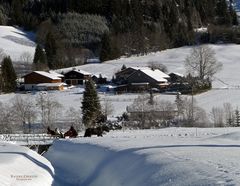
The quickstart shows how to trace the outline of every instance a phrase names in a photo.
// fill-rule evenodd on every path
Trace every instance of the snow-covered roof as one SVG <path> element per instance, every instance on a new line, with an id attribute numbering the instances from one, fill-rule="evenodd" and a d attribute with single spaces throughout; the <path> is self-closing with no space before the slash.
<path id="1" fill-rule="evenodd" d="M 172 74 L 174 74 L 181 77 L 184 77 L 184 75 L 180 73 L 174 72 L 173 72 L 169 73 L 169 75 Z"/>
<path id="2" fill-rule="evenodd" d="M 53 74 L 43 71 L 33 71 L 36 73 L 49 78 L 53 80 L 57 80 L 62 79 L 55 74 Z"/>
<path id="3" fill-rule="evenodd" d="M 54 75 L 60 78 L 64 77 L 64 75 L 56 72 L 54 71 L 49 71 L 49 73 Z"/>
<path id="4" fill-rule="evenodd" d="M 147 68 L 149 69 L 140 69 L 140 71 L 141 71 L 152 78 L 159 82 L 166 82 L 168 81 L 164 78 L 170 78 L 169 75 L 166 74 L 159 70 L 158 69 L 154 70 Z"/>

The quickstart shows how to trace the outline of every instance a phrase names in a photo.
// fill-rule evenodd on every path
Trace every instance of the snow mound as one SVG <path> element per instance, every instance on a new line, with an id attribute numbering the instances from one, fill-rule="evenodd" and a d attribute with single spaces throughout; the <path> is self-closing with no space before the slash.
<path id="1" fill-rule="evenodd" d="M 54 170 L 49 161 L 35 152 L 25 147 L 18 146 L 8 143 L 0 142 L 0 186 L 8 186 L 12 185 L 17 186 L 50 186 L 53 182 Z"/>
<path id="2" fill-rule="evenodd" d="M 194 172 L 190 166 L 183 168 L 180 162 L 175 162 L 175 164 L 170 163 L 169 160 L 163 159 L 162 163 L 156 164 L 152 163 L 149 161 L 147 156 L 139 151 L 139 153 L 134 151 L 138 149 L 129 149 L 118 151 L 114 151 L 107 148 L 95 145 L 74 143 L 65 141 L 57 141 L 50 149 L 45 156 L 55 165 L 56 176 L 55 178 L 62 186 L 67 185 L 82 185 L 86 186 L 90 185 L 94 186 L 105 185 L 112 185 L 116 186 L 120 185 L 133 186 L 146 186 L 171 185 L 175 183 L 182 185 L 187 184 L 191 185 L 195 184 L 200 185 L 203 178 L 197 174 L 197 168 L 195 169 L 196 173 L 189 179 L 189 172 Z"/>
<path id="3" fill-rule="evenodd" d="M 62 186 L 67 185 L 71 186 L 80 185 L 88 186 L 111 185 L 141 186 L 178 185 L 240 185 L 240 180 L 239 163 L 238 158 L 240 151 L 238 142 L 229 139 L 239 139 L 239 128 L 229 128 L 227 132 L 225 128 L 198 128 L 196 135 L 191 135 L 197 130 L 192 128 L 167 128 L 158 130 L 138 130 L 112 131 L 103 137 L 81 138 L 69 140 L 59 140 L 54 142 L 45 156 L 52 164 L 55 169 L 55 180 Z M 215 139 L 217 135 L 221 140 Z"/>

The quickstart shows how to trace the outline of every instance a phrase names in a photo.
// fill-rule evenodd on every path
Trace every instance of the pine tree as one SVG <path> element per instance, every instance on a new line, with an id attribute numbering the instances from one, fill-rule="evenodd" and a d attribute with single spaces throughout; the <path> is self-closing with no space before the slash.
<path id="1" fill-rule="evenodd" d="M 19 0 L 13 0 L 12 3 L 12 15 L 14 24 L 22 25 L 23 21 L 23 12 L 22 8 L 23 4 L 23 1 Z"/>
<path id="2" fill-rule="evenodd" d="M 44 68 L 45 68 L 47 64 L 46 57 L 45 53 L 40 45 L 39 44 L 36 46 L 34 58 L 33 61 L 35 71 L 36 70 L 44 70 Z"/>
<path id="3" fill-rule="evenodd" d="M 16 81 L 17 77 L 15 71 L 13 67 L 11 58 L 8 56 L 9 57 L 5 57 L 2 62 L 2 88 L 3 92 L 7 92 L 6 93 L 10 92 L 14 92 L 16 88 Z"/>
<path id="4" fill-rule="evenodd" d="M 217 18 L 217 24 L 222 25 L 227 25 L 231 24 L 231 19 L 230 15 L 228 11 L 228 8 L 226 0 L 218 0 L 216 4 L 216 10 L 215 10 Z"/>
<path id="5" fill-rule="evenodd" d="M 111 56 L 111 52 L 110 41 L 109 34 L 104 34 L 102 38 L 101 45 L 100 60 L 103 61 L 109 60 L 114 58 L 114 56 Z"/>
<path id="6" fill-rule="evenodd" d="M 126 69 L 127 69 L 126 65 L 124 63 L 121 68 L 121 71 L 125 70 Z"/>
<path id="7" fill-rule="evenodd" d="M 57 51 L 57 46 L 56 41 L 54 36 L 55 35 L 51 33 L 51 32 L 47 34 L 45 44 L 45 48 L 47 60 L 48 65 L 51 70 L 53 68 L 57 65 L 54 65 L 55 63 Z"/>
<path id="8" fill-rule="evenodd" d="M 85 89 L 83 96 L 82 107 L 82 112 L 83 118 L 82 116 L 82 121 L 86 128 L 87 127 L 92 127 L 96 126 L 97 119 L 102 115 L 100 102 L 99 99 L 94 83 L 92 80 L 88 80 L 88 81 L 86 82 Z"/>

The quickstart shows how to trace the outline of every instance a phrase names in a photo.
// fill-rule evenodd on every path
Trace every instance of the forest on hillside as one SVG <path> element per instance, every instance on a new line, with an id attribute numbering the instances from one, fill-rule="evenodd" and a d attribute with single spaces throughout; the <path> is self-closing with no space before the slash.
<path id="1" fill-rule="evenodd" d="M 23 27 L 27 30 L 34 30 L 37 34 L 36 42 L 45 50 L 46 58 L 48 65 L 52 69 L 82 64 L 89 58 L 98 57 L 103 61 L 116 58 L 122 55 L 143 54 L 164 49 L 199 43 L 234 42 L 239 43 L 240 39 L 237 16 L 232 5 L 232 0 L 226 2 L 226 0 L 130 0 L 96 0 L 92 1 L 86 0 L 0 0 L 0 25 L 15 25 Z M 207 27 L 209 32 L 199 33 L 194 30 L 201 27 Z"/>

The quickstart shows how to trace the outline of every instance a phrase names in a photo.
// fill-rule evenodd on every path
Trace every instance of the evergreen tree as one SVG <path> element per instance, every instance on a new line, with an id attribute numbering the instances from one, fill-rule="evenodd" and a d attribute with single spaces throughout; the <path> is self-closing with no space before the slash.
<path id="1" fill-rule="evenodd" d="M 36 46 L 33 62 L 35 71 L 36 70 L 44 70 L 44 69 L 46 66 L 47 65 L 45 52 L 44 52 L 42 48 L 39 44 Z"/>
<path id="2" fill-rule="evenodd" d="M 216 10 L 215 10 L 217 18 L 217 24 L 222 25 L 230 25 L 231 23 L 231 18 L 229 13 L 227 4 L 226 0 L 218 0 L 216 4 Z"/>
<path id="3" fill-rule="evenodd" d="M 23 19 L 23 7 L 22 7 L 24 2 L 22 1 L 24 0 L 13 0 L 12 3 L 12 13 L 13 23 L 15 24 L 22 25 Z"/>
<path id="4" fill-rule="evenodd" d="M 56 65 L 55 63 L 57 51 L 57 46 L 55 38 L 53 32 L 52 34 L 51 32 L 47 34 L 45 44 L 45 48 L 47 60 L 48 65 L 50 69 L 54 68 Z"/>
<path id="5" fill-rule="evenodd" d="M 111 50 L 110 43 L 110 39 L 108 34 L 104 34 L 102 38 L 101 46 L 102 44 L 100 55 L 100 60 L 103 61 L 109 60 L 114 58 L 111 53 L 112 53 Z"/>
<path id="6" fill-rule="evenodd" d="M 124 63 L 121 68 L 121 71 L 127 69 L 126 65 Z"/>
<path id="7" fill-rule="evenodd" d="M 184 106 L 184 102 L 182 98 L 180 93 L 179 92 L 176 96 L 175 103 L 177 107 L 178 116 L 182 115 L 183 113 Z"/>
<path id="8" fill-rule="evenodd" d="M 11 58 L 8 56 L 9 57 L 5 57 L 2 62 L 2 88 L 3 92 L 7 92 L 6 93 L 10 92 L 14 92 L 16 88 L 16 81 L 17 77 L 15 71 L 13 67 Z"/>
<path id="9" fill-rule="evenodd" d="M 94 83 L 92 80 L 88 80 L 86 83 L 85 88 L 84 95 L 83 93 L 82 110 L 82 121 L 86 128 L 87 127 L 92 127 L 96 126 L 96 123 L 99 117 L 102 115 L 100 102 L 99 99 Z"/>

